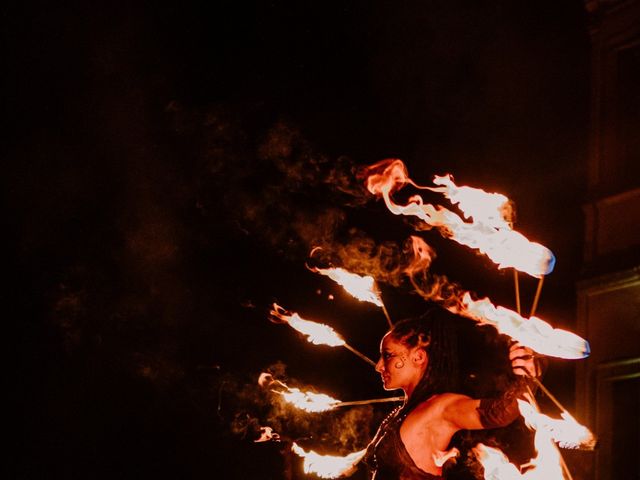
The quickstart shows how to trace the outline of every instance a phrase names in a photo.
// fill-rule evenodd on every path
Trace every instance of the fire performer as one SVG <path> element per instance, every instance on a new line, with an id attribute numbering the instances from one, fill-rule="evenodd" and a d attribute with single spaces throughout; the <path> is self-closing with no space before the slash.
<path id="1" fill-rule="evenodd" d="M 381 356 L 375 367 L 381 375 L 385 390 L 403 389 L 406 401 L 384 420 L 369 445 L 364 460 L 376 480 L 431 480 L 443 478 L 443 464 L 452 438 L 457 431 L 487 429 L 507 426 L 519 416 L 517 398 L 524 395 L 526 388 L 526 376 L 537 376 L 539 372 L 531 350 L 516 344 L 511 347 L 509 356 L 513 373 L 517 374 L 507 389 L 497 398 L 475 399 L 463 394 L 456 349 L 457 338 L 450 326 L 454 319 L 444 317 L 444 312 L 433 310 L 422 316 L 398 322 L 382 339 L 380 349 Z"/>

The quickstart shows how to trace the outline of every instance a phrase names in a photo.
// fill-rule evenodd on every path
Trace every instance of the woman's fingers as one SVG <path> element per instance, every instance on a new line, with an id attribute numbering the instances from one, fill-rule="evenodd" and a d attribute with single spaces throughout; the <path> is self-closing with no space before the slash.
<path id="1" fill-rule="evenodd" d="M 524 358 L 533 357 L 534 353 L 530 348 L 521 346 L 516 344 L 510 348 L 509 356 L 510 360 L 517 358 Z"/>
<path id="2" fill-rule="evenodd" d="M 531 349 L 515 342 L 510 348 L 509 355 L 514 373 L 521 375 L 525 375 L 537 377 L 539 373 L 538 367 L 536 363 L 535 354 Z"/>
<path id="3" fill-rule="evenodd" d="M 535 364 L 533 360 L 516 359 L 512 361 L 512 368 L 514 372 L 519 375 L 526 375 L 535 376 Z"/>

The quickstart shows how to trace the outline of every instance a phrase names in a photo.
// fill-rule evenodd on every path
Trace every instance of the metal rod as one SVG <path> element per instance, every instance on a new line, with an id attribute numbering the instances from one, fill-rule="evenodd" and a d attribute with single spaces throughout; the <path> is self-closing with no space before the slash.
<path id="1" fill-rule="evenodd" d="M 393 323 L 387 310 L 383 302 L 382 304 L 382 310 L 385 316 L 388 323 L 390 330 L 393 326 Z"/>
<path id="2" fill-rule="evenodd" d="M 540 295 L 544 281 L 544 275 L 539 278 L 539 280 L 534 299 L 529 317 L 532 317 L 535 313 L 537 308 Z"/>
<path id="3" fill-rule="evenodd" d="M 560 462 L 563 472 L 565 475 L 567 480 L 573 480 L 573 478 L 558 446 L 554 442 L 553 444 L 556 449 L 558 453 Z M 533 405 L 538 412 L 540 412 L 540 408 L 530 387 L 527 384 L 527 391 L 532 401 Z M 542 384 L 534 377 L 529 377 L 534 379 L 539 386 Z"/>
<path id="4" fill-rule="evenodd" d="M 396 396 L 398 397 L 393 397 L 374 399 L 369 400 L 353 401 L 341 402 L 335 405 L 335 407 L 352 406 L 360 405 L 364 405 L 376 403 L 397 402 L 406 400 L 404 396 Z"/>
<path id="5" fill-rule="evenodd" d="M 376 364 L 376 363 L 368 357 L 357 350 L 351 346 L 347 343 L 344 343 L 343 346 L 363 360 L 368 363 L 375 368 Z"/>
<path id="6" fill-rule="evenodd" d="M 519 286 L 519 278 L 517 269 L 513 268 L 514 280 L 515 291 L 516 303 L 516 309 L 518 314 L 521 315 L 520 291 Z"/>
<path id="7" fill-rule="evenodd" d="M 542 392 L 546 394 L 549 399 L 564 413 L 569 413 L 566 409 L 557 399 L 542 383 L 538 378 L 534 377 L 530 377 L 536 384 L 541 390 Z"/>

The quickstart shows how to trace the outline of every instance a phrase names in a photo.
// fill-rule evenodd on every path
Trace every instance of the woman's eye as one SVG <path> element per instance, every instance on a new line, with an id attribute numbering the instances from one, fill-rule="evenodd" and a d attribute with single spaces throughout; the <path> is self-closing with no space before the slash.
<path id="1" fill-rule="evenodd" d="M 386 360 L 392 357 L 393 355 L 390 353 L 383 353 L 382 356 L 382 358 Z"/>

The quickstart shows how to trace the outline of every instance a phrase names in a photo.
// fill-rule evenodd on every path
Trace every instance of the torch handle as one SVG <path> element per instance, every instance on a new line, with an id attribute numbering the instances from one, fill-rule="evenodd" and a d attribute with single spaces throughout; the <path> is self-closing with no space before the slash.
<path id="1" fill-rule="evenodd" d="M 534 299 L 529 317 L 530 319 L 536 312 L 536 311 L 542 288 L 544 281 L 544 275 L 542 275 L 539 279 Z"/>
<path id="2" fill-rule="evenodd" d="M 349 345 L 348 343 L 344 343 L 343 346 L 350 351 L 360 358 L 374 367 L 376 366 L 376 363 L 368 357 Z"/>
<path id="3" fill-rule="evenodd" d="M 531 377 L 532 379 L 536 384 L 559 409 L 563 412 L 568 413 L 566 409 L 558 400 L 542 383 L 539 379 L 535 377 Z"/>
<path id="4" fill-rule="evenodd" d="M 364 405 L 376 403 L 395 402 L 404 401 L 405 397 L 401 396 L 393 397 L 375 399 L 358 401 L 353 401 L 341 402 L 335 405 L 336 407 L 351 406 Z"/>
<path id="5" fill-rule="evenodd" d="M 558 452 L 560 463 L 567 480 L 574 480 L 563 457 L 560 451 L 558 445 L 553 444 Z M 539 413 L 540 408 L 530 387 L 527 384 L 527 391 L 531 398 L 532 404 Z M 537 385 L 541 387 L 546 394 L 548 391 L 537 378 L 533 377 L 529 378 L 533 378 Z M 564 411 L 563 407 L 560 408 Z"/>
<path id="6" fill-rule="evenodd" d="M 383 303 L 381 307 L 387 321 L 388 325 L 390 329 L 393 328 L 393 323 L 387 310 L 384 304 Z"/>

